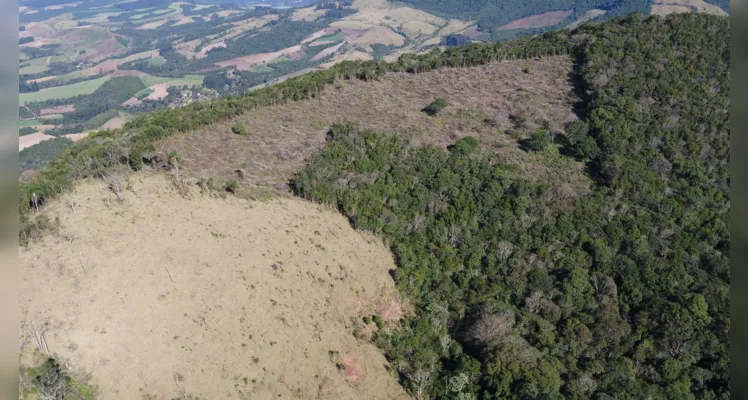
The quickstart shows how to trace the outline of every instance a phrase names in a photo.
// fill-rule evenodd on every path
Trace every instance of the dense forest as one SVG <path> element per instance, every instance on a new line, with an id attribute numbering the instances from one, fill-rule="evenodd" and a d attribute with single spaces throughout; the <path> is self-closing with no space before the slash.
<path id="1" fill-rule="evenodd" d="M 663 19 L 636 16 L 597 26 L 584 26 L 571 37 L 585 40 L 578 50 L 583 84 L 591 93 L 582 121 L 572 123 L 561 143 L 563 153 L 586 161 L 596 184 L 592 194 L 576 200 L 560 197 L 557 189 L 517 178 L 513 166 L 494 163 L 471 137 L 461 139 L 446 153 L 434 147 L 411 148 L 402 137 L 338 126 L 333 129 L 334 140 L 295 181 L 296 194 L 338 207 L 356 227 L 383 235 L 391 244 L 399 267 L 394 274 L 400 292 L 416 306 L 415 314 L 405 320 L 401 329 L 376 337 L 408 389 L 419 398 L 576 398 L 729 399 L 729 132 L 727 108 L 729 104 L 729 32 L 727 20 L 691 14 Z"/>
<path id="2" fill-rule="evenodd" d="M 646 0 L 633 0 L 629 1 L 611 0 L 549 0 L 511 1 L 498 2 L 489 0 L 475 0 L 466 2 L 461 0 L 431 1 L 427 0 L 402 0 L 402 2 L 417 8 L 440 15 L 468 19 L 474 19 L 478 21 L 478 28 L 489 37 L 495 37 L 497 28 L 514 20 L 553 11 L 568 10 L 573 10 L 572 18 L 582 17 L 590 9 L 603 9 L 607 11 L 606 17 L 625 15 L 634 12 L 648 13 L 650 6 L 650 2 Z M 549 27 L 545 30 L 553 28 Z"/>
<path id="3" fill-rule="evenodd" d="M 355 227 L 378 233 L 391 244 L 398 266 L 393 275 L 401 294 L 415 309 L 401 325 L 375 337 L 407 390 L 418 398 L 479 399 L 524 398 L 729 399 L 729 197 L 729 26 L 726 18 L 685 13 L 664 18 L 636 15 L 508 42 L 452 47 L 419 55 L 402 55 L 397 62 L 349 61 L 260 90 L 218 100 L 140 116 L 120 130 L 98 132 L 62 151 L 56 160 L 44 167 L 38 180 L 20 185 L 21 242 L 41 228 L 31 217 L 31 193 L 43 204 L 85 177 L 99 177 L 118 167 L 138 169 L 152 157 L 154 141 L 264 106 L 313 97 L 339 79 L 373 80 L 389 72 L 418 73 L 438 68 L 479 65 L 507 58 L 530 58 L 567 54 L 576 60 L 575 80 L 581 97 L 579 116 L 553 144 L 548 134 L 540 131 L 524 144 L 528 151 L 558 151 L 585 163 L 594 184 L 589 194 L 569 196 L 557 186 L 530 182 L 517 175 L 517 167 L 496 159 L 473 138 L 463 138 L 448 149 L 411 146 L 406 138 L 381 132 L 366 132 L 349 125 L 334 126 L 329 144 L 292 183 L 297 195 L 340 208 Z"/>

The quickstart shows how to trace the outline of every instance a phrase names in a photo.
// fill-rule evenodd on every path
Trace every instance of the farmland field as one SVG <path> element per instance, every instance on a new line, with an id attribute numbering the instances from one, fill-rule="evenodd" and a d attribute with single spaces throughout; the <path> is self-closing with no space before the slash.
<path id="1" fill-rule="evenodd" d="M 43 66 L 38 66 L 30 65 L 19 69 L 19 74 L 22 75 L 29 75 L 39 73 L 48 70 L 48 67 L 41 65 Z"/>
<path id="2" fill-rule="evenodd" d="M 100 78 L 68 85 L 46 89 L 37 92 L 27 93 L 21 93 L 19 96 L 19 105 L 23 105 L 30 102 L 41 101 L 53 99 L 60 99 L 72 97 L 85 94 L 91 94 L 100 86 L 110 78 L 108 75 Z"/>

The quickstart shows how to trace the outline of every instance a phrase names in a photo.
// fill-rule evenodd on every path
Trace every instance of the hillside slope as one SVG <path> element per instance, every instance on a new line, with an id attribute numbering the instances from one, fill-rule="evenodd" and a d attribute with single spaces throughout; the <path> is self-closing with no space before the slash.
<path id="1" fill-rule="evenodd" d="M 638 15 L 506 43 L 482 44 L 401 57 L 397 62 L 348 62 L 242 95 L 140 117 L 119 130 L 99 133 L 66 149 L 37 179 L 21 186 L 22 240 L 32 243 L 56 227 L 45 215 L 46 204 L 52 204 L 81 179 L 103 177 L 108 181 L 134 170 L 166 170 L 189 181 L 242 196 L 284 195 L 286 179 L 297 196 L 338 209 L 356 229 L 376 233 L 389 245 L 397 265 L 392 274 L 399 294 L 412 307 L 395 330 L 372 336 L 407 392 L 419 398 L 580 398 L 727 399 L 729 394 L 729 248 L 729 22 L 719 16 L 688 14 L 663 18 Z"/>
<path id="2" fill-rule="evenodd" d="M 98 182 L 81 183 L 75 191 L 49 207 L 47 213 L 59 221 L 59 235 L 49 236 L 21 251 L 23 332 L 46 325 L 46 343 L 57 359 L 72 367 L 71 375 L 79 379 L 89 378 L 100 399 L 170 399 L 185 396 L 204 399 L 294 398 L 300 395 L 323 399 L 407 399 L 395 376 L 385 371 L 386 360 L 372 344 L 356 339 L 354 329 L 367 336 L 373 328 L 362 323 L 363 316 L 381 315 L 386 322 L 397 321 L 402 313 L 388 270 L 396 268 L 386 247 L 374 236 L 352 230 L 345 218 L 331 210 L 295 198 L 260 202 L 201 194 L 195 185 L 183 197 L 165 177 L 132 176 L 123 203 L 102 192 Z M 37 348 L 31 336 L 23 334 L 23 355 L 29 363 Z"/>

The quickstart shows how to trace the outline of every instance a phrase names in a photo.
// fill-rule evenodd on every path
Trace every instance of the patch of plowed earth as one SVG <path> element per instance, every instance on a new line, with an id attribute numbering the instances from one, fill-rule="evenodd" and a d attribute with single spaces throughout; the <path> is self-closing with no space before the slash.
<path id="1" fill-rule="evenodd" d="M 429 143 L 446 148 L 461 137 L 474 136 L 499 159 L 520 165 L 527 179 L 546 181 L 552 184 L 568 183 L 577 188 L 586 188 L 589 184 L 581 164 L 565 157 L 550 157 L 521 150 L 517 141 L 545 125 L 552 131 L 562 131 L 565 122 L 577 119 L 572 110 L 576 100 L 568 76 L 573 64 L 567 57 L 553 57 L 534 61 L 516 60 L 469 68 L 446 68 L 422 74 L 392 73 L 375 82 L 341 81 L 327 88 L 318 98 L 258 109 L 244 114 L 233 120 L 221 122 L 186 134 L 175 135 L 157 144 L 157 148 L 165 154 L 172 150 L 178 151 L 183 160 L 183 170 L 190 175 L 226 179 L 237 179 L 236 170 L 241 168 L 244 172 L 240 183 L 249 187 L 282 188 L 324 144 L 329 127 L 334 123 L 349 121 L 357 123 L 363 128 L 408 135 L 415 145 Z M 450 104 L 439 116 L 431 117 L 420 111 L 437 97 L 444 97 Z M 242 137 L 231 133 L 231 126 L 238 120 L 246 126 L 248 134 Z"/>
<path id="2" fill-rule="evenodd" d="M 97 399 L 171 399 L 175 398 L 234 399 L 320 398 L 325 399 L 407 399 L 396 378 L 385 369 L 386 359 L 372 343 L 354 338 L 352 329 L 363 326 L 362 316 L 394 309 L 396 318 L 400 313 L 394 286 L 388 270 L 395 268 L 392 255 L 381 241 L 369 234 L 354 231 L 345 217 L 333 210 L 298 199 L 247 200 L 200 193 L 193 181 L 183 198 L 166 176 L 133 175 L 121 203 L 99 182 L 80 182 L 75 190 L 44 208 L 52 220 L 60 218 L 59 234 L 46 237 L 20 250 L 22 328 L 21 332 L 23 361 L 28 360 L 36 346 L 29 334 L 30 323 L 47 327 L 45 335 L 49 350 L 78 376 L 91 375 L 91 381 L 101 389 Z"/>

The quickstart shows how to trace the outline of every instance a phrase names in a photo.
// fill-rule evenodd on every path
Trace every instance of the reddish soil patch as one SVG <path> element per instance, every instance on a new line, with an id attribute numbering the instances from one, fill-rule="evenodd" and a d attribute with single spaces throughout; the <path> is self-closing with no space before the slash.
<path id="1" fill-rule="evenodd" d="M 498 30 L 526 29 L 556 25 L 571 14 L 571 9 L 566 11 L 557 11 L 534 15 L 526 18 L 516 20 L 502 26 Z"/>
<path id="2" fill-rule="evenodd" d="M 30 134 L 19 137 L 19 151 L 39 143 L 45 140 L 52 139 L 55 137 L 39 132 Z"/>
<path id="3" fill-rule="evenodd" d="M 360 364 L 355 361 L 351 355 L 346 354 L 342 356 L 342 362 L 345 367 L 343 374 L 346 380 L 351 383 L 357 383 L 361 378 L 363 374 L 363 370 Z"/>
<path id="4" fill-rule="evenodd" d="M 290 47 L 276 52 L 256 54 L 224 61 L 218 62 L 215 64 L 221 67 L 233 66 L 237 68 L 237 69 L 248 70 L 255 66 L 264 62 L 268 62 L 284 55 L 291 55 L 300 51 L 302 46 L 298 45 L 296 46 Z"/>
<path id="5" fill-rule="evenodd" d="M 71 112 L 75 111 L 75 105 L 64 105 L 62 106 L 58 106 L 49 108 L 45 108 L 40 110 L 40 114 L 43 115 L 57 114 Z"/>
<path id="6" fill-rule="evenodd" d="M 122 106 L 132 106 L 137 105 L 141 103 L 141 101 L 135 97 L 132 97 L 126 101 L 122 103 Z"/>

